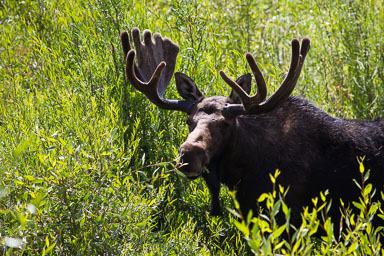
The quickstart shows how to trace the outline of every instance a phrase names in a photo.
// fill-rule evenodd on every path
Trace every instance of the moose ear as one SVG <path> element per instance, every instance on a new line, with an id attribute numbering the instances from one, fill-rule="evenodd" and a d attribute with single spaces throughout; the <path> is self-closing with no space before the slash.
<path id="1" fill-rule="evenodd" d="M 178 92 L 185 100 L 193 102 L 197 102 L 203 99 L 204 97 L 202 93 L 201 93 L 192 79 L 186 75 L 180 72 L 176 72 L 175 75 L 176 85 Z"/>
<path id="2" fill-rule="evenodd" d="M 236 80 L 236 82 L 243 90 L 249 94 L 251 90 L 251 83 L 252 77 L 250 73 L 246 73 L 248 74 L 243 75 Z M 240 104 L 241 102 L 241 101 L 237 93 L 233 90 L 232 89 L 231 93 L 228 98 L 229 98 L 230 103 L 235 104 Z"/>

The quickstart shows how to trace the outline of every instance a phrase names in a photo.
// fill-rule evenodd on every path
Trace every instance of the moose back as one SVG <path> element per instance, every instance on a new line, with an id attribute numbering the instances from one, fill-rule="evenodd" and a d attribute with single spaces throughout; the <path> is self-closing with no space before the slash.
<path id="1" fill-rule="evenodd" d="M 179 148 L 178 169 L 189 178 L 194 179 L 200 176 L 204 178 L 212 196 L 212 205 L 211 214 L 217 215 L 221 212 L 219 198 L 220 183 L 227 185 L 229 189 L 237 191 L 236 196 L 244 216 L 251 210 L 257 212 L 257 199 L 262 193 L 269 192 L 272 187 L 268 174 L 278 169 L 282 170 L 278 181 L 284 186 L 290 188 L 285 201 L 291 209 L 291 219 L 293 224 L 300 224 L 302 206 L 311 205 L 311 199 L 319 195 L 320 191 L 328 190 L 333 201 L 333 205 L 329 214 L 337 222 L 340 218 L 339 206 L 341 197 L 347 203 L 358 198 L 360 191 L 353 180 L 360 180 L 357 158 L 363 157 L 366 168 L 371 170 L 371 181 L 376 189 L 382 189 L 384 182 L 384 118 L 371 121 L 355 120 L 348 120 L 332 117 L 304 99 L 290 96 L 297 82 L 306 56 L 310 47 L 310 39 L 304 38 L 300 43 L 297 39 L 292 40 L 292 54 L 290 66 L 287 76 L 278 89 L 266 100 L 267 90 L 265 81 L 252 55 L 247 52 L 246 57 L 256 81 L 257 91 L 255 95 L 249 96 L 252 76 L 248 74 L 241 76 L 235 81 L 230 78 L 221 70 L 220 75 L 226 83 L 232 87 L 232 92 L 228 97 L 218 96 L 206 97 L 201 93 L 192 79 L 183 73 L 175 73 L 176 87 L 183 100 L 170 100 L 163 97 L 166 88 L 172 78 L 179 49 L 178 45 L 157 33 L 153 34 L 148 30 L 144 31 L 142 41 L 139 29 L 135 28 L 131 32 L 136 51 L 131 49 L 128 31 L 121 32 L 122 47 L 126 58 L 126 72 L 129 82 L 154 104 L 163 109 L 183 111 L 189 115 L 187 122 L 191 134 Z M 137 64 L 134 62 L 137 51 Z"/>

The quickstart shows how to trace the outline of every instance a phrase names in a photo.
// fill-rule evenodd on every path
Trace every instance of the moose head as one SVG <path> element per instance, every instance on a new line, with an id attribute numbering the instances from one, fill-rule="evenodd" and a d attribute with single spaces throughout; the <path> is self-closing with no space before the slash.
<path id="1" fill-rule="evenodd" d="M 273 95 L 266 99 L 267 91 L 265 80 L 252 55 L 247 53 L 246 58 L 253 73 L 257 84 L 257 91 L 256 95 L 248 96 L 251 89 L 251 74 L 246 74 L 240 77 L 235 81 L 228 77 L 224 71 L 220 71 L 220 75 L 227 84 L 232 87 L 232 93 L 227 97 L 219 96 L 205 97 L 200 91 L 192 79 L 186 75 L 180 72 L 175 73 L 176 86 L 180 96 L 185 100 L 171 100 L 163 98 L 164 92 L 172 77 L 175 68 L 176 60 L 180 47 L 167 38 L 162 38 L 161 34 L 155 33 L 152 40 L 152 33 L 148 30 L 144 30 L 142 43 L 139 29 L 133 28 L 132 35 L 139 63 L 135 64 L 135 51 L 131 49 L 128 31 L 121 32 L 121 39 L 124 53 L 126 57 L 126 74 L 131 84 L 142 93 L 154 104 L 160 108 L 170 110 L 177 110 L 185 112 L 189 115 L 187 122 L 190 132 L 189 136 L 179 149 L 178 164 L 179 170 L 191 179 L 197 178 L 203 173 L 204 166 L 208 166 L 213 158 L 221 154 L 233 131 L 232 126 L 238 115 L 250 115 L 266 113 L 281 105 L 291 94 L 298 80 L 305 58 L 310 47 L 310 42 L 308 38 L 303 39 L 301 45 L 297 39 L 292 39 L 292 56 L 289 70 L 285 79 Z"/>

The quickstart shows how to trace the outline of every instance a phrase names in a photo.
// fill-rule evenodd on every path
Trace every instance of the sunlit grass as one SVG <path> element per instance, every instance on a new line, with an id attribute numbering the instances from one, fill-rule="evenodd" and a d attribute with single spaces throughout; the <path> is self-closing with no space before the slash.
<path id="1" fill-rule="evenodd" d="M 384 69 L 384 13 L 382 1 L 312 1 L 304 3 L 295 0 L 275 1 L 134 1 L 130 0 L 86 1 L 35 1 L 0 1 L 0 254 L 52 254 L 83 255 L 110 254 L 141 255 L 145 254 L 164 255 L 243 254 L 252 253 L 242 233 L 238 231 L 231 213 L 226 209 L 222 218 L 209 218 L 209 193 L 202 180 L 188 181 L 172 170 L 178 147 L 188 134 L 184 114 L 159 110 L 153 106 L 139 93 L 130 87 L 124 73 L 124 63 L 118 35 L 123 30 L 138 27 L 142 30 L 148 28 L 170 38 L 181 46 L 176 69 L 190 75 L 206 95 L 228 95 L 230 90 L 217 73 L 222 68 L 233 78 L 250 71 L 243 56 L 248 51 L 254 54 L 267 80 L 270 94 L 284 78 L 289 64 L 291 39 L 308 36 L 313 42 L 294 95 L 305 97 L 333 115 L 349 118 L 375 118 L 383 115 Z M 224 207 L 234 208 L 228 190 L 223 187 L 221 197 Z M 172 81 L 166 93 L 168 98 L 179 98 Z"/>

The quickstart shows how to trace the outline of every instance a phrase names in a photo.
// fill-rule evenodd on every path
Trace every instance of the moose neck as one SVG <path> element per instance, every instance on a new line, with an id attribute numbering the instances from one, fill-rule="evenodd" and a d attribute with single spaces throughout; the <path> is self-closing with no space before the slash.
<path id="1" fill-rule="evenodd" d="M 246 178 L 249 172 L 256 176 L 260 174 L 254 172 L 255 169 L 273 172 L 278 168 L 282 170 L 296 162 L 301 156 L 296 154 L 296 152 L 302 152 L 302 148 L 310 145 L 313 140 L 322 140 L 322 129 L 328 129 L 328 127 L 318 127 L 310 125 L 318 120 L 330 120 L 334 122 L 337 120 L 311 104 L 306 100 L 294 97 L 289 97 L 286 102 L 271 112 L 259 115 L 246 115 L 238 116 L 234 121 L 232 128 L 231 136 L 222 154 L 216 158 L 220 163 L 220 171 L 225 173 L 222 177 L 227 177 L 223 182 L 231 188 L 238 184 L 242 179 Z M 321 148 L 312 148 L 308 154 L 305 165 L 316 161 L 316 154 L 320 154 Z M 318 137 L 312 137 L 312 130 L 317 130 Z M 307 123 L 308 127 L 301 128 L 303 123 Z M 259 179 L 264 179 L 270 177 L 265 175 Z M 302 141 L 306 141 L 307 145 L 303 145 Z"/>
<path id="2" fill-rule="evenodd" d="M 286 102 L 271 112 L 259 115 L 238 116 L 234 121 L 230 138 L 221 155 L 216 157 L 218 169 L 224 173 L 221 177 L 227 177 L 221 181 L 232 189 L 243 179 L 250 179 L 249 174 L 255 179 L 270 183 L 269 176 L 265 173 L 271 173 L 278 169 L 282 170 L 281 178 L 287 185 L 299 177 L 309 180 L 308 173 L 315 175 L 326 175 L 325 170 L 339 170 L 340 177 L 354 174 L 354 168 L 358 168 L 356 157 L 365 156 L 364 163 L 368 169 L 384 165 L 377 160 L 377 156 L 384 154 L 382 142 L 384 138 L 384 120 L 366 121 L 345 120 L 333 117 L 310 103 L 307 100 L 295 97 L 289 97 Z M 373 133 L 365 136 L 355 136 L 363 133 L 368 126 Z M 350 155 L 355 156 L 351 159 Z M 254 170 L 263 170 L 258 172 Z"/>

